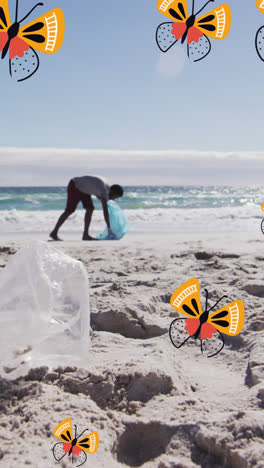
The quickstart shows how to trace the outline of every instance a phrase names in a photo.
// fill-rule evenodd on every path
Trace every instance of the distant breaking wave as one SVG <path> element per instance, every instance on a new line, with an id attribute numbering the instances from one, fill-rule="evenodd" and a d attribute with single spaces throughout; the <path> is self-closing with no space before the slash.
<path id="1" fill-rule="evenodd" d="M 264 189 L 261 187 L 208 187 L 201 186 L 191 187 L 180 186 L 174 187 L 160 187 L 147 186 L 143 187 L 125 187 L 125 195 L 119 202 L 123 209 L 134 210 L 142 208 L 147 209 L 157 208 L 164 209 L 176 208 L 181 209 L 206 208 L 232 207 L 250 205 L 262 205 L 264 198 Z M 60 210 L 64 209 L 66 196 L 66 187 L 20 187 L 18 188 L 0 188 L 0 210 L 8 210 L 41 211 Z M 99 202 L 95 199 L 95 205 L 99 208 Z"/>
<path id="2" fill-rule="evenodd" d="M 264 189 L 260 187 L 126 187 L 124 197 L 117 202 L 125 211 L 129 220 L 131 231 L 146 232 L 152 231 L 181 233 L 212 232 L 256 232 L 256 224 L 262 216 L 261 207 L 264 200 Z M 58 187 L 22 187 L 20 188 L 0 188 L 0 220 L 1 232 L 48 232 L 52 228 L 58 217 L 64 209 L 66 200 L 66 188 Z M 62 229 L 69 231 L 82 231 L 84 213 L 80 203 L 78 210 L 69 219 Z M 100 231 L 104 226 L 103 214 L 98 200 L 94 199 L 96 209 L 94 213 L 92 226 L 94 231 Z"/>

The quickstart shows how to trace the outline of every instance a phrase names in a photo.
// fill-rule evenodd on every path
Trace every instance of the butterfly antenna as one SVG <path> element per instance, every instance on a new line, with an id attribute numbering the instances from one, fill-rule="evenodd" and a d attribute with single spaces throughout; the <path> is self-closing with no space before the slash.
<path id="1" fill-rule="evenodd" d="M 227 298 L 229 297 L 225 295 L 223 296 L 209 309 L 208 313 L 215 307 L 216 307 L 223 298 Z"/>
<path id="2" fill-rule="evenodd" d="M 78 435 L 77 439 L 78 439 L 82 436 L 85 431 L 89 431 L 91 429 L 84 429 L 84 431 L 81 431 L 83 432 L 79 435 Z"/>
<path id="3" fill-rule="evenodd" d="M 85 429 L 77 438 L 78 439 L 82 436 L 85 431 L 89 431 L 89 429 Z"/>
<path id="4" fill-rule="evenodd" d="M 18 0 L 16 0 L 16 9 L 15 18 L 15 22 L 17 22 L 18 10 Z"/>
<path id="5" fill-rule="evenodd" d="M 193 0 L 192 5 L 192 15 L 194 15 L 194 4 L 195 0 Z"/>
<path id="6" fill-rule="evenodd" d="M 75 437 L 76 439 L 77 431 L 77 427 L 74 423 L 75 431 Z"/>
<path id="7" fill-rule="evenodd" d="M 33 11 L 33 10 L 39 6 L 43 6 L 45 4 L 41 3 L 39 3 L 35 5 L 26 16 L 19 21 L 19 23 L 23 22 Z"/>
<path id="8" fill-rule="evenodd" d="M 206 303 L 205 312 L 207 312 L 208 297 L 208 293 L 209 294 L 207 289 L 205 289 L 206 295 Z"/>
<path id="9" fill-rule="evenodd" d="M 216 0 L 208 0 L 206 4 L 197 12 L 196 11 L 195 16 L 197 16 L 210 2 L 214 2 Z"/>

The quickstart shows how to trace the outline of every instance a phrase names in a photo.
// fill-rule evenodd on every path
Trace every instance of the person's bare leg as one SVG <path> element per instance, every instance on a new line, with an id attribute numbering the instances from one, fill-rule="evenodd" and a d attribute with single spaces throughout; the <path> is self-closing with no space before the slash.
<path id="1" fill-rule="evenodd" d="M 54 240 L 59 241 L 63 240 L 58 237 L 58 231 L 59 229 L 62 225 L 67 219 L 70 215 L 72 213 L 65 211 L 64 211 L 61 216 L 60 216 L 56 225 L 52 232 L 48 235 Z"/>
<path id="2" fill-rule="evenodd" d="M 90 236 L 89 233 L 89 229 L 91 222 L 91 220 L 94 209 L 92 206 L 91 208 L 87 208 L 86 211 L 84 221 L 84 230 L 82 240 L 96 240 L 96 239 Z"/>

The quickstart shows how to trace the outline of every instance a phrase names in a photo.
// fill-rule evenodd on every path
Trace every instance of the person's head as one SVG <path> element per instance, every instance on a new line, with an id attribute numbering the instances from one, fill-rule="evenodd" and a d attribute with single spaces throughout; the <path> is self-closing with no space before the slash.
<path id="1" fill-rule="evenodd" d="M 118 198 L 123 196 L 124 191 L 122 187 L 119 185 L 115 184 L 110 187 L 109 195 L 109 199 L 114 200 Z"/>

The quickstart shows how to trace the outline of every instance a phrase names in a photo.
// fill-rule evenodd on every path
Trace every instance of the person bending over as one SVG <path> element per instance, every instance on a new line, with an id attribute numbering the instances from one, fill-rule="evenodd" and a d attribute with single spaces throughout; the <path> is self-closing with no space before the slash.
<path id="1" fill-rule="evenodd" d="M 108 228 L 109 235 L 114 235 L 111 229 L 107 204 L 107 200 L 114 200 L 122 196 L 123 196 L 123 188 L 117 184 L 109 186 L 105 178 L 93 176 L 84 176 L 80 177 L 76 177 L 70 180 L 67 190 L 67 201 L 65 210 L 59 218 L 55 227 L 50 234 L 51 239 L 58 241 L 61 240 L 58 236 L 58 232 L 60 228 L 70 215 L 75 211 L 78 204 L 81 201 L 85 210 L 86 210 L 84 221 L 84 230 L 82 240 L 96 240 L 89 235 L 89 229 L 94 208 L 91 196 L 92 195 L 96 196 L 102 203 L 104 218 Z"/>

